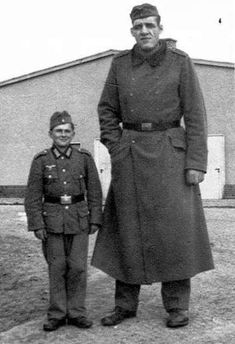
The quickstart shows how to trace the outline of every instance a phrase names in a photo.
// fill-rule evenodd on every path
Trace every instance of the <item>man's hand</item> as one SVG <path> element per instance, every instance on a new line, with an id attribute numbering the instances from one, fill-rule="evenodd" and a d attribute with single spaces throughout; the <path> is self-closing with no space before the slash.
<path id="1" fill-rule="evenodd" d="M 34 233 L 35 237 L 43 241 L 45 241 L 47 237 L 47 233 L 45 229 L 41 229 L 34 231 Z"/>
<path id="2" fill-rule="evenodd" d="M 189 169 L 189 170 L 186 171 L 186 183 L 189 185 L 196 185 L 200 183 L 204 180 L 204 174 L 206 174 L 202 171 Z"/>
<path id="3" fill-rule="evenodd" d="M 93 234 L 97 231 L 98 231 L 100 227 L 98 226 L 100 225 L 95 224 L 91 224 L 90 227 L 89 234 Z"/>

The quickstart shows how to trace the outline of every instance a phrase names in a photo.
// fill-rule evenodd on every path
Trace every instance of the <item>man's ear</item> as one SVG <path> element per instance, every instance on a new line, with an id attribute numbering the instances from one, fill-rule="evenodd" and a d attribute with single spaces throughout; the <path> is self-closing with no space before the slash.
<path id="1" fill-rule="evenodd" d="M 52 139 L 52 131 L 50 129 L 48 132 L 48 136 Z"/>
<path id="2" fill-rule="evenodd" d="M 130 30 L 132 36 L 135 37 L 134 33 L 134 29 L 132 27 Z"/>

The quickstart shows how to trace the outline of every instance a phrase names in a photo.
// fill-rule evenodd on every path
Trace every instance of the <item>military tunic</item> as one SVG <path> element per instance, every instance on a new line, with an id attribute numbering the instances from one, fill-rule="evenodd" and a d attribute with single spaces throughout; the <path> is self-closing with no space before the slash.
<path id="1" fill-rule="evenodd" d="M 34 157 L 29 176 L 25 204 L 28 220 L 28 228 L 30 232 L 42 228 L 46 228 L 48 232 L 70 234 L 78 234 L 85 230 L 88 234 L 89 224 L 101 224 L 101 190 L 97 172 L 94 162 L 90 154 L 84 150 L 78 150 L 70 147 L 66 154 L 62 154 L 55 148 L 49 149 L 41 152 Z M 58 197 L 65 194 L 70 195 L 77 195 L 82 194 L 86 195 L 87 201 L 84 201 L 69 205 L 64 205 L 47 202 L 43 202 L 43 197 Z"/>
<path id="2" fill-rule="evenodd" d="M 66 317 L 74 318 L 85 313 L 86 276 L 87 268 L 87 262 L 88 240 L 89 228 L 91 224 L 101 225 L 102 219 L 102 196 L 100 183 L 97 171 L 91 154 L 85 150 L 79 150 L 70 146 L 64 154 L 59 151 L 56 147 L 42 151 L 34 157 L 29 174 L 27 190 L 25 200 L 25 206 L 28 222 L 28 227 L 29 231 L 35 231 L 39 229 L 46 229 L 47 233 L 47 239 L 43 244 L 43 251 L 48 264 L 49 271 L 50 293 L 50 303 L 48 314 L 48 319 L 58 319 Z M 71 204 L 52 203 L 53 199 L 57 199 L 64 194 L 73 196 L 84 195 L 84 200 Z"/>
<path id="3" fill-rule="evenodd" d="M 198 80 L 191 60 L 187 54 L 177 49 L 164 48 L 164 41 L 161 42 L 163 49 L 148 60 L 143 59 L 136 46 L 130 51 L 125 51 L 114 57 L 98 107 L 101 131 L 101 140 L 107 147 L 111 155 L 112 171 L 112 179 L 105 206 L 103 228 L 98 235 L 93 257 L 92 264 L 118 280 L 132 284 L 140 284 L 188 279 L 197 273 L 214 268 L 200 194 L 199 186 L 186 185 L 185 170 L 190 169 L 206 171 L 207 159 L 207 135 L 205 106 Z M 150 122 L 159 123 L 173 123 L 184 118 L 185 128 L 177 127 L 161 131 L 139 131 L 123 129 L 122 123 Z"/>

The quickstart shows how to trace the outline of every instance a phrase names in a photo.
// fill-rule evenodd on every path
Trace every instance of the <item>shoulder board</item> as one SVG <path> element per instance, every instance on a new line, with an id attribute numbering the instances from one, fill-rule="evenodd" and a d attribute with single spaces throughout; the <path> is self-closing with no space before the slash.
<path id="1" fill-rule="evenodd" d="M 36 154 L 34 158 L 35 159 L 40 158 L 38 157 L 43 156 L 47 155 L 48 151 L 47 149 L 44 150 Z"/>
<path id="2" fill-rule="evenodd" d="M 122 51 L 114 55 L 113 59 L 114 57 L 114 59 L 119 58 L 123 56 L 125 56 L 129 54 L 130 50 L 125 50 L 123 51 Z"/>
<path id="3" fill-rule="evenodd" d="M 80 148 L 79 151 L 80 153 L 85 154 L 89 156 L 91 156 L 91 153 L 87 150 L 83 148 Z"/>
<path id="4" fill-rule="evenodd" d="M 181 50 L 173 47 L 168 49 L 171 51 L 172 51 L 172 52 L 182 56 L 187 57 L 188 55 L 188 54 Z"/>

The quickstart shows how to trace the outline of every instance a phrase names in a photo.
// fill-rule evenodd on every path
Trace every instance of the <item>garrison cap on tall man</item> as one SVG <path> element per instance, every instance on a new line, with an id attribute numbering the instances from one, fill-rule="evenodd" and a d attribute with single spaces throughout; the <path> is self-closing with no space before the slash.
<path id="1" fill-rule="evenodd" d="M 133 24 L 134 20 L 149 17 L 154 16 L 158 18 L 159 18 L 159 23 L 161 18 L 157 9 L 156 6 L 151 5 L 151 4 L 146 3 L 141 5 L 140 5 L 133 7 L 133 8 L 130 14 L 130 17 L 132 21 Z"/>

